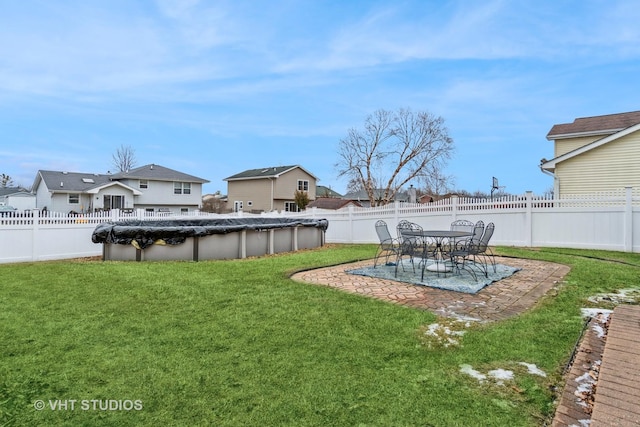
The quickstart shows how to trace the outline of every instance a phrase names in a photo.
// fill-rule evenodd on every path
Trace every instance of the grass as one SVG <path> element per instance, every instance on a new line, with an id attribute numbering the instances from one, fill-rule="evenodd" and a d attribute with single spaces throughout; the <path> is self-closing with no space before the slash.
<path id="1" fill-rule="evenodd" d="M 321 249 L 255 259 L 201 262 L 106 262 L 81 260 L 0 265 L 0 426 L 45 425 L 70 425 L 369 426 L 515 426 L 540 425 L 553 414 L 555 400 L 562 384 L 561 374 L 584 324 L 579 311 L 590 295 L 638 286 L 640 255 L 597 251 L 498 249 L 504 255 L 541 259 L 570 265 L 573 269 L 555 295 L 544 298 L 535 309 L 508 321 L 472 326 L 460 339 L 462 345 L 445 348 L 425 345 L 421 330 L 438 320 L 435 315 L 315 285 L 296 283 L 288 278 L 293 271 L 369 258 L 376 248 L 371 245 L 337 245 Z M 514 370 L 515 378 L 500 386 L 493 381 L 480 382 L 459 371 L 463 363 L 485 373 L 492 369 Z M 519 362 L 533 363 L 548 374 L 546 378 L 528 374 Z M 51 406 L 66 401 L 66 409 Z M 40 399 L 45 409 L 34 409 Z M 100 405 L 116 405 L 102 411 Z"/>

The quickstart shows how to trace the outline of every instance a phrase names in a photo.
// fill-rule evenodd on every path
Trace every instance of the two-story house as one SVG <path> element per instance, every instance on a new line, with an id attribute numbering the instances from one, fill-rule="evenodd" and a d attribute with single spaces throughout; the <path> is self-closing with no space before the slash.
<path id="1" fill-rule="evenodd" d="M 183 213 L 197 209 L 201 206 L 202 184 L 209 181 L 158 165 L 150 164 L 125 172 L 113 174 L 100 174 L 41 170 L 37 173 L 33 187 L 36 198 L 37 209 L 61 212 L 91 212 L 99 210 L 122 209 L 144 209 L 149 212 L 160 212 Z"/>
<path id="2" fill-rule="evenodd" d="M 554 177 L 554 192 L 557 198 L 566 195 L 592 193 L 621 189 L 627 187 L 640 188 L 640 111 L 580 118 L 576 118 L 573 122 L 553 125 L 546 138 L 554 141 L 554 156 L 552 160 L 542 159 L 540 165 L 542 171 Z"/>
<path id="3" fill-rule="evenodd" d="M 281 210 L 288 211 L 298 211 L 298 207 L 295 201 L 295 195 L 296 191 L 306 192 L 310 201 L 315 199 L 317 178 L 299 165 L 281 166 L 247 170 L 223 179 L 228 182 L 227 202 L 233 211 L 250 211 L 255 212 Z"/>

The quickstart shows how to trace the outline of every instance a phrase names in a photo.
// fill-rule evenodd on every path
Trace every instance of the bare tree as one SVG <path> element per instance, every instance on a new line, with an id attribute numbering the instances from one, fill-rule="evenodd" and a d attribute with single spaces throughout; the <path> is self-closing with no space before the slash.
<path id="1" fill-rule="evenodd" d="M 135 150 L 129 145 L 121 145 L 113 155 L 112 160 L 114 167 L 120 172 L 126 172 L 130 170 L 135 166 L 137 161 L 135 155 Z"/>
<path id="2" fill-rule="evenodd" d="M 350 182 L 358 181 L 367 194 L 372 206 L 384 205 L 395 199 L 396 193 L 410 181 L 416 179 L 424 182 L 429 186 L 442 186 L 444 177 L 442 171 L 454 149 L 453 143 L 444 124 L 444 119 L 425 112 L 414 113 L 409 109 L 403 109 L 393 112 L 380 109 L 368 116 L 365 121 L 363 129 L 350 129 L 346 138 L 341 140 L 339 146 L 339 160 L 336 165 L 339 176 L 350 178 Z"/>
<path id="3" fill-rule="evenodd" d="M 6 188 L 14 186 L 14 184 L 13 180 L 9 175 L 2 173 L 0 176 L 0 188 Z"/>

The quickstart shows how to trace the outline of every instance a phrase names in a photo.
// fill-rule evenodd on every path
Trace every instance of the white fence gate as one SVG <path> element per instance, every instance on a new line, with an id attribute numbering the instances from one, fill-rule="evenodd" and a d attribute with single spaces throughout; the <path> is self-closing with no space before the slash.
<path id="1" fill-rule="evenodd" d="M 629 188 L 620 191 L 588 196 L 565 197 L 561 199 L 536 198 L 529 192 L 525 196 L 501 198 L 493 200 L 456 198 L 425 204 L 396 203 L 382 207 L 366 208 L 349 207 L 338 211 L 313 209 L 298 213 L 268 213 L 263 215 L 291 216 L 326 218 L 330 223 L 325 237 L 327 243 L 378 243 L 374 225 L 377 220 L 384 219 L 392 230 L 399 221 L 405 219 L 419 224 L 426 229 L 448 229 L 452 221 L 457 219 L 482 220 L 486 223 L 493 222 L 497 228 L 490 244 L 497 245 L 532 247 L 561 247 L 640 252 L 640 192 Z M 142 210 L 126 215 L 115 210 L 104 213 L 76 216 L 51 213 L 42 217 L 38 211 L 0 216 L 0 263 L 62 259 L 102 255 L 102 246 L 91 242 L 91 235 L 96 226 L 102 222 L 126 219 L 168 219 L 164 217 L 151 216 Z M 221 216 L 212 214 L 201 214 L 201 216 Z"/>

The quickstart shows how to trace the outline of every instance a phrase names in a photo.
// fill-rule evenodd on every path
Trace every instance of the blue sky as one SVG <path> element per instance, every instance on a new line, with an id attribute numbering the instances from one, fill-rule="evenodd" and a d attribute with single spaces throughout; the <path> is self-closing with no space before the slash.
<path id="1" fill-rule="evenodd" d="M 492 1 L 357 1 L 282 0 L 258 1 L 0 0 L 0 172 L 10 175 L 17 184 L 30 186 L 38 169 L 101 173 L 113 170 L 112 155 L 124 144 L 134 148 L 138 165 L 155 163 L 210 180 L 204 192 L 227 191 L 224 178 L 247 169 L 299 164 L 319 178 L 319 183 L 344 193 L 346 181 L 336 178 L 337 145 L 351 127 L 361 127 L 367 115 L 378 109 L 394 110 L 404 107 L 443 116 L 457 149 L 445 172 L 455 177 L 454 189 L 488 192 L 494 175 L 507 192 L 518 195 L 530 189 L 539 195 L 552 187 L 552 179 L 538 170 L 540 158 L 553 158 L 553 143 L 544 138 L 552 126 L 582 117 L 640 110 L 640 9 L 636 1 Z"/>

